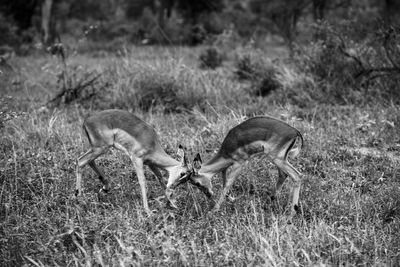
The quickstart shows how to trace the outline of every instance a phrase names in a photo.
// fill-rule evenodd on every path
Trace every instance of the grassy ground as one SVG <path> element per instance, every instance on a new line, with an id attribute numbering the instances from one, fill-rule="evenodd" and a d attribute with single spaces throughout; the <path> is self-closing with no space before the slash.
<path id="1" fill-rule="evenodd" d="M 54 109 L 39 109 L 40 105 L 60 88 L 57 75 L 61 67 L 60 62 L 48 56 L 14 59 L 10 63 L 14 69 L 3 76 L 2 95 L 12 95 L 17 101 L 8 100 L 7 110 L 27 111 L 12 120 L 5 122 L 0 129 L 0 266 L 34 265 L 39 266 L 82 266 L 181 265 L 189 266 L 250 265 L 279 266 L 296 265 L 395 265 L 400 263 L 400 182 L 399 178 L 400 146 L 400 110 L 399 106 L 367 105 L 360 107 L 349 105 L 292 105 L 250 95 L 245 84 L 235 79 L 228 64 L 214 71 L 197 69 L 198 50 L 183 48 L 142 48 L 126 54 L 106 57 L 70 56 L 68 64 L 78 66 L 72 70 L 77 76 L 89 71 L 102 74 L 96 86 L 101 89 L 94 98 Z M 151 210 L 157 211 L 148 218 L 142 207 L 138 182 L 129 159 L 115 150 L 99 159 L 99 165 L 112 180 L 112 194 L 106 197 L 96 194 L 101 186 L 95 174 L 87 167 L 84 172 L 84 196 L 78 200 L 73 197 L 75 178 L 75 160 L 88 147 L 80 128 L 84 118 L 94 109 L 117 107 L 132 110 L 155 127 L 167 152 L 174 157 L 179 144 L 186 146 L 192 158 L 199 151 L 204 159 L 210 158 L 222 141 L 228 129 L 254 114 L 267 114 L 281 119 L 298 128 L 305 135 L 305 147 L 300 156 L 291 162 L 304 174 L 301 195 L 301 213 L 290 221 L 287 210 L 290 181 L 286 182 L 277 203 L 271 203 L 269 197 L 278 171 L 264 159 L 255 159 L 248 164 L 231 191 L 232 199 L 227 199 L 218 214 L 209 214 L 209 202 L 202 193 L 188 184 L 177 189 L 178 211 L 169 210 L 158 197 L 164 194 L 154 176 L 146 169 Z M 165 97 L 148 109 L 136 108 L 141 103 L 135 95 L 145 96 L 148 89 L 156 95 L 169 86 L 178 92 L 172 100 Z M 216 193 L 221 189 L 220 176 L 215 176 L 213 182 Z M 168 105 L 177 112 L 166 114 L 163 109 Z"/>

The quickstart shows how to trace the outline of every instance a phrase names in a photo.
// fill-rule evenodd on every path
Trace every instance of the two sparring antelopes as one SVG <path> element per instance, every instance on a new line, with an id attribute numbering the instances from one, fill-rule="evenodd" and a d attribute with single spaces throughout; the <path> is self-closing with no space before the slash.
<path id="1" fill-rule="evenodd" d="M 214 206 L 213 210 L 218 211 L 225 197 L 233 183 L 238 176 L 245 162 L 253 155 L 266 154 L 272 163 L 277 166 L 279 173 L 274 194 L 274 197 L 280 189 L 287 176 L 291 177 L 293 181 L 292 196 L 292 213 L 298 210 L 299 195 L 301 183 L 300 174 L 287 160 L 289 154 L 293 151 L 293 156 L 297 156 L 302 148 L 303 144 L 303 137 L 298 130 L 279 120 L 265 116 L 253 117 L 243 122 L 230 130 L 224 140 L 219 150 L 210 160 L 203 164 L 199 154 L 195 158 L 190 168 L 184 150 L 180 145 L 177 153 L 179 160 L 172 159 L 162 148 L 158 136 L 153 127 L 129 112 L 120 110 L 105 110 L 89 117 L 83 122 L 83 129 L 90 143 L 90 149 L 78 158 L 76 172 L 76 195 L 80 195 L 82 191 L 81 187 L 82 169 L 87 164 L 97 173 L 105 191 L 109 191 L 109 183 L 103 172 L 96 166 L 95 159 L 106 152 L 109 148 L 113 147 L 122 151 L 129 156 L 134 166 L 140 184 L 144 209 L 147 213 L 151 213 L 147 202 L 146 183 L 143 166 L 147 164 L 165 189 L 166 198 L 171 206 L 177 208 L 172 196 L 173 191 L 178 185 L 188 181 L 196 186 L 211 199 L 213 195 L 211 179 L 217 173 L 222 172 L 223 190 Z M 160 169 L 166 170 L 169 174 L 166 189 Z M 227 173 L 229 166 L 231 170 Z"/>

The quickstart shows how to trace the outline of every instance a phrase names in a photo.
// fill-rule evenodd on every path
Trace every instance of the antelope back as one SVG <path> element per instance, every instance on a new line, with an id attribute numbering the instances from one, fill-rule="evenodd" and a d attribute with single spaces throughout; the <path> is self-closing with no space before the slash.
<path id="1" fill-rule="evenodd" d="M 87 135 L 89 140 L 92 145 L 112 145 L 116 140 L 123 144 L 134 141 L 148 150 L 155 149 L 159 143 L 158 141 L 158 137 L 153 127 L 134 115 L 126 111 L 120 110 L 106 110 L 97 113 L 85 120 L 83 127 Z"/>
<path id="2" fill-rule="evenodd" d="M 219 152 L 220 156 L 233 158 L 238 157 L 244 157 L 263 152 L 270 153 L 275 151 L 277 152 L 287 144 L 293 142 L 299 134 L 298 130 L 284 122 L 270 117 L 263 116 L 259 116 L 247 120 L 233 128 L 229 131 L 222 144 Z"/>

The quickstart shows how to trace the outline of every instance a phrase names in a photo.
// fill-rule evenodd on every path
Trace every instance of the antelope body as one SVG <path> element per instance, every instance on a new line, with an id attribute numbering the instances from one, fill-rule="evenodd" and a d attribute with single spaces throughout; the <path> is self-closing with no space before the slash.
<path id="1" fill-rule="evenodd" d="M 99 112 L 87 118 L 83 124 L 83 129 L 90 143 L 90 149 L 78 158 L 76 170 L 76 195 L 81 195 L 82 168 L 88 164 L 98 175 L 100 180 L 103 184 L 103 191 L 108 192 L 110 187 L 109 182 L 102 171 L 97 166 L 95 162 L 96 158 L 105 153 L 112 147 L 120 150 L 129 156 L 135 168 L 141 189 L 143 205 L 146 212 L 150 213 L 147 200 L 146 187 L 146 182 L 144 174 L 143 165 L 148 165 L 159 181 L 161 185 L 165 188 L 164 180 L 159 169 L 165 169 L 169 175 L 168 182 L 166 188 L 166 196 L 172 206 L 177 208 L 171 198 L 172 192 L 172 188 L 178 184 L 179 180 L 190 174 L 185 159 L 184 151 L 179 147 L 178 154 L 180 161 L 175 160 L 164 151 L 160 144 L 158 136 L 153 127 L 134 115 L 126 111 L 113 109 Z"/>
<path id="2" fill-rule="evenodd" d="M 298 209 L 299 194 L 301 185 L 300 174 L 287 160 L 290 152 L 293 152 L 293 156 L 297 156 L 303 145 L 303 138 L 300 132 L 296 129 L 284 122 L 267 116 L 259 116 L 248 119 L 230 130 L 224 140 L 218 152 L 207 162 L 203 165 L 199 153 L 193 161 L 193 172 L 191 176 L 187 178 L 192 183 L 198 187 L 209 197 L 213 195 L 211 182 L 211 178 L 220 171 L 222 174 L 223 190 L 219 198 L 214 207 L 214 211 L 219 210 L 222 203 L 230 188 L 242 169 L 244 163 L 252 157 L 257 155 L 266 154 L 270 161 L 278 167 L 279 176 L 277 180 L 274 195 L 280 190 L 287 176 L 291 177 L 293 181 L 292 196 L 292 213 Z M 229 174 L 227 171 L 229 167 L 231 168 Z M 297 142 L 301 143 L 295 146 Z"/>

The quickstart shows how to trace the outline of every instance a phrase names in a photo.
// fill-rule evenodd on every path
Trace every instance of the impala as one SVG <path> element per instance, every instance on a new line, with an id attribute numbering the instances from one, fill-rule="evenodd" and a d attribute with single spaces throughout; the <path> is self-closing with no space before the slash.
<path id="1" fill-rule="evenodd" d="M 81 186 L 82 174 L 82 168 L 88 164 L 97 174 L 103 185 L 102 191 L 108 192 L 110 188 L 109 183 L 104 174 L 97 166 L 95 162 L 96 158 L 105 153 L 112 147 L 122 151 L 129 156 L 134 166 L 137 175 L 141 190 L 143 205 L 146 212 L 150 214 L 146 192 L 146 183 L 143 166 L 147 164 L 165 189 L 164 181 L 160 169 L 166 170 L 169 175 L 165 193 L 170 205 L 176 209 L 176 206 L 171 198 L 172 194 L 172 189 L 188 176 L 191 172 L 187 165 L 186 155 L 181 146 L 178 150 L 179 161 L 172 158 L 164 151 L 160 144 L 158 136 L 153 127 L 134 115 L 126 111 L 118 110 L 105 110 L 88 117 L 83 124 L 83 129 L 90 144 L 90 149 L 79 157 L 77 161 L 76 174 L 76 191 L 75 193 L 78 197 L 82 192 Z"/>
<path id="2" fill-rule="evenodd" d="M 238 176 L 245 162 L 253 156 L 266 154 L 270 161 L 278 167 L 278 177 L 273 197 L 275 197 L 277 193 L 281 188 L 287 176 L 291 177 L 293 181 L 292 196 L 292 213 L 298 210 L 299 195 L 301 183 L 300 174 L 287 160 L 289 153 L 292 152 L 294 157 L 299 154 L 303 146 L 303 137 L 299 131 L 282 121 L 266 116 L 257 116 L 249 119 L 231 129 L 225 138 L 218 152 L 207 162 L 204 165 L 199 154 L 197 154 L 193 162 L 193 167 L 192 174 L 183 178 L 194 184 L 200 189 L 209 197 L 213 196 L 211 178 L 220 171 L 222 174 L 223 190 L 213 209 L 214 211 L 218 211 L 225 197 L 233 183 Z M 231 167 L 230 171 L 227 175 L 227 169 Z"/>

